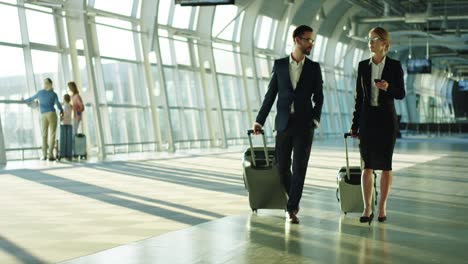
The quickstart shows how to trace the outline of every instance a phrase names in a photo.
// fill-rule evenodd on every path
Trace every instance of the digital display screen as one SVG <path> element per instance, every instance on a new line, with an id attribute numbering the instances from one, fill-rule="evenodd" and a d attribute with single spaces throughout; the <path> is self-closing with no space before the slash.
<path id="1" fill-rule="evenodd" d="M 468 91 L 468 80 L 462 80 L 458 81 L 458 90 L 461 91 Z"/>
<path id="2" fill-rule="evenodd" d="M 431 73 L 431 72 L 432 67 L 431 60 L 423 59 L 409 59 L 407 62 L 407 73 L 410 74 L 427 73 Z"/>

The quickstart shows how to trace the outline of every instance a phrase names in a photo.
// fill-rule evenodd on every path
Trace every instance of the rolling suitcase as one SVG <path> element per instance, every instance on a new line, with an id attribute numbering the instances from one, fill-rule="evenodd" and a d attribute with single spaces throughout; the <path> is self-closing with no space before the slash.
<path id="1" fill-rule="evenodd" d="M 287 194 L 281 181 L 279 173 L 276 165 L 275 156 L 275 149 L 272 147 L 267 147 L 263 129 L 262 131 L 263 147 L 253 147 L 251 135 L 254 130 L 248 130 L 248 134 L 250 146 L 245 152 L 243 156 L 243 176 L 245 187 L 248 192 L 250 206 L 253 212 L 257 212 L 258 209 L 286 209 L 287 201 Z"/>
<path id="2" fill-rule="evenodd" d="M 362 195 L 361 182 L 361 173 L 362 171 L 360 166 L 349 166 L 348 150 L 347 145 L 347 137 L 350 136 L 350 133 L 345 133 L 344 136 L 346 155 L 346 166 L 342 167 L 339 171 L 337 177 L 337 181 L 338 187 L 336 191 L 336 196 L 338 201 L 340 205 L 341 210 L 346 214 L 349 212 L 357 212 L 361 213 L 364 209 L 364 204 Z M 376 204 L 378 194 L 376 188 L 376 174 L 377 173 L 373 172 L 374 176 L 374 192 L 372 196 L 372 205 Z"/>
<path id="3" fill-rule="evenodd" d="M 65 157 L 66 158 L 71 159 L 72 157 L 72 142 L 73 138 L 72 133 L 72 125 L 60 125 L 60 135 L 59 154 L 58 159 Z"/>
<path id="4" fill-rule="evenodd" d="M 73 146 L 74 154 L 73 152 L 74 157 L 85 159 L 87 159 L 87 151 L 86 153 L 87 148 L 86 141 L 86 136 L 83 134 L 79 133 L 75 135 L 74 140 L 74 148 Z"/>

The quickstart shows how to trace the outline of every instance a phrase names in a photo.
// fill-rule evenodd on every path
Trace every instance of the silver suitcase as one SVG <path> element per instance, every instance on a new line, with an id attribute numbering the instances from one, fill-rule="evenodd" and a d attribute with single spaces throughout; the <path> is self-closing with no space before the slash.
<path id="1" fill-rule="evenodd" d="M 349 166 L 348 150 L 347 145 L 347 137 L 351 135 L 349 133 L 345 133 L 344 136 L 346 155 L 346 166 L 342 167 L 339 171 L 337 177 L 337 183 L 338 187 L 336 191 L 336 196 L 338 201 L 340 205 L 341 210 L 346 214 L 349 212 L 357 212 L 362 213 L 364 209 L 364 205 L 362 193 L 361 180 L 361 173 L 362 171 L 360 166 Z M 376 203 L 376 199 L 378 194 L 376 188 L 376 175 L 374 171 L 374 192 L 372 196 L 372 202 L 373 208 Z"/>
<path id="2" fill-rule="evenodd" d="M 263 147 L 253 147 L 251 135 L 254 130 L 248 130 L 248 134 L 250 146 L 245 152 L 243 156 L 243 176 L 245 187 L 248 192 L 250 206 L 253 212 L 257 212 L 258 209 L 286 209 L 287 201 L 287 194 L 280 178 L 275 159 L 275 148 L 266 146 L 266 140 L 262 129 Z"/>
<path id="3" fill-rule="evenodd" d="M 73 149 L 74 154 L 73 152 L 74 157 L 80 158 L 83 159 L 87 159 L 87 149 L 86 136 L 83 134 L 79 133 L 74 136 Z"/>

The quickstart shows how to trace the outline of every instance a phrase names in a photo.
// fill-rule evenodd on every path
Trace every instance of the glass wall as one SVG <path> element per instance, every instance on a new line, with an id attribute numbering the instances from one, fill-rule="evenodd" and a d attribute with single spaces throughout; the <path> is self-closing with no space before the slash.
<path id="1" fill-rule="evenodd" d="M 80 93 L 86 105 L 82 130 L 87 135 L 88 149 L 92 149 L 91 155 L 154 150 L 170 151 L 189 148 L 228 147 L 246 144 L 245 129 L 251 128 L 269 85 L 274 60 L 290 53 L 293 48 L 292 33 L 296 26 L 283 24 L 281 16 L 274 17 L 271 13 L 262 11 L 253 19 L 244 20 L 244 16 L 249 9 L 239 5 L 221 5 L 213 7 L 195 7 L 175 5 L 175 1 L 123 0 L 117 5 L 111 1 L 101 0 L 85 1 L 87 5 L 81 14 L 85 14 L 86 22 L 69 10 L 42 6 L 31 1 L 2 0 L 0 4 L 0 23 L 7 25 L 0 29 L 0 111 L 8 160 L 39 157 L 41 140 L 40 115 L 37 103 L 26 105 L 19 99 L 30 97 L 42 88 L 43 78 L 52 78 L 56 92 L 61 100 L 64 94 L 69 93 L 65 83 L 74 79 L 79 85 Z M 354 105 L 355 81 L 358 62 L 369 56 L 362 46 L 344 38 L 338 40 L 335 34 L 317 35 L 310 58 L 321 65 L 325 97 L 321 120 L 321 128 L 315 132 L 326 137 L 336 137 L 349 129 Z M 451 95 L 452 81 L 436 71 L 430 75 L 412 76 L 411 81 L 418 98 L 417 113 L 420 122 L 450 122 L 453 118 Z M 403 122 L 409 121 L 407 99 L 395 103 Z M 276 107 L 272 108 L 265 125 L 267 136 L 271 141 Z"/>
<path id="2" fill-rule="evenodd" d="M 24 104 L 21 99 L 30 97 L 43 88 L 43 78 L 51 78 L 54 84 L 54 88 L 60 99 L 64 93 L 64 67 L 62 54 L 58 52 L 55 18 L 50 8 L 40 7 L 26 4 L 24 10 L 25 16 L 19 16 L 19 10 L 16 1 L 1 1 L 0 6 L 0 21 L 4 26 L 0 28 L 0 73 L 0 116 L 2 120 L 5 149 L 8 160 L 39 158 L 41 154 L 39 150 L 41 142 L 40 125 L 40 115 L 38 103 Z M 22 38 L 23 32 L 26 37 Z M 31 73 L 28 77 L 27 71 Z"/>

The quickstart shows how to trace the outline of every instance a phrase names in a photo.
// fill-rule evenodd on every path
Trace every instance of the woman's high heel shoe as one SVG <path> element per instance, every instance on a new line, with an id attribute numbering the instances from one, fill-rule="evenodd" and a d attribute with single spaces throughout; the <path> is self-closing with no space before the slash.
<path id="1" fill-rule="evenodd" d="M 368 222 L 369 224 L 370 225 L 373 219 L 374 215 L 374 213 L 371 213 L 370 216 L 362 216 L 360 217 L 360 221 L 361 223 L 365 223 Z"/>
<path id="2" fill-rule="evenodd" d="M 381 222 L 385 222 L 387 219 L 387 217 L 385 216 L 381 217 L 378 217 L 378 221 Z"/>

